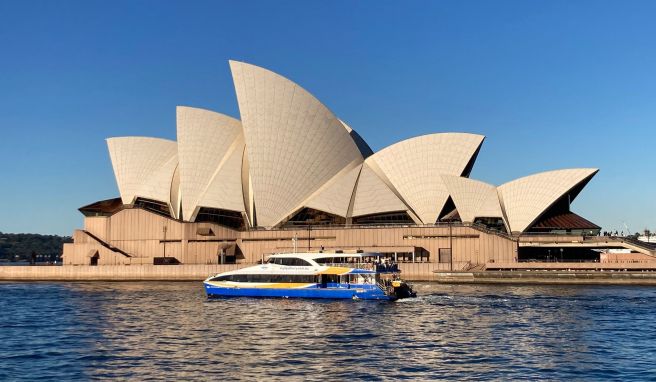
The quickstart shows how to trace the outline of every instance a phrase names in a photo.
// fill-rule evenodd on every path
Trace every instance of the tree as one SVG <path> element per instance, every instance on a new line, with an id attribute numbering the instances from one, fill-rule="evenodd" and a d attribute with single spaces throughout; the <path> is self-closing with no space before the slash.
<path id="1" fill-rule="evenodd" d="M 63 244 L 72 242 L 72 238 L 53 235 L 25 234 L 12 234 L 0 232 L 0 259 L 12 261 L 16 260 L 21 261 L 29 261 L 33 252 L 38 253 L 44 259 L 54 260 L 59 258 L 63 251 Z"/>

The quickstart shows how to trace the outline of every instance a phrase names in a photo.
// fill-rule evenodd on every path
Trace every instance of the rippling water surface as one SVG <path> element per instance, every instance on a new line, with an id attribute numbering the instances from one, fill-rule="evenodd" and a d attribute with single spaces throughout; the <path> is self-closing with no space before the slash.
<path id="1" fill-rule="evenodd" d="M 365 379 L 369 380 L 428 379 L 506 380 L 511 379 L 639 380 L 656 379 L 656 288 L 638 287 L 524 286 L 448 286 L 432 284 L 415 284 L 421 297 L 397 302 L 228 299 L 207 301 L 200 283 L 142 283 L 0 283 L 0 380 L 56 380 L 117 378 L 135 380 L 160 379 L 174 380 L 275 379 L 320 380 Z"/>

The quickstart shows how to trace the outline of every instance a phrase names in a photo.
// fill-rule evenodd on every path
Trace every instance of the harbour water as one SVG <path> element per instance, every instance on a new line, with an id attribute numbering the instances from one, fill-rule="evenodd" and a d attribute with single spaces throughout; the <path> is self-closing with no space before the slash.
<path id="1" fill-rule="evenodd" d="M 343 380 L 347 379 L 390 380 L 406 379 L 527 380 L 647 380 L 656 378 L 656 288 L 605 286 L 529 286 L 416 284 L 420 298 L 395 302 L 286 300 L 282 299 L 226 299 L 207 301 L 200 283 L 167 283 L 147 282 L 97 283 L 0 283 L 0 380 L 79 380 L 115 378 L 133 380 Z"/>

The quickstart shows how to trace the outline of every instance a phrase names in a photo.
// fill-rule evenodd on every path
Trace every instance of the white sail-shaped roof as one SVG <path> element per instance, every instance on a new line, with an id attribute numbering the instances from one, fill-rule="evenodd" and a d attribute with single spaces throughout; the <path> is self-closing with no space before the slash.
<path id="1" fill-rule="evenodd" d="M 242 161 L 244 153 L 244 137 L 240 134 L 230 147 L 225 155 L 224 160 L 218 167 L 205 191 L 198 202 L 198 207 L 210 207 L 242 212 L 245 212 L 242 182 Z"/>
<path id="2" fill-rule="evenodd" d="M 351 216 L 355 217 L 388 212 L 403 211 L 407 211 L 408 207 L 399 198 L 385 183 L 366 162 L 363 166 L 357 183 Z"/>
<path id="3" fill-rule="evenodd" d="M 598 170 L 594 169 L 575 169 L 552 171 L 521 178 L 497 187 L 467 178 L 484 139 L 481 135 L 461 133 L 439 133 L 408 139 L 374 153 L 360 136 L 299 85 L 271 71 L 246 63 L 230 61 L 242 121 L 212 111 L 188 107 L 177 107 L 178 142 L 155 138 L 139 137 L 111 138 L 107 140 L 113 168 L 123 203 L 132 204 L 138 196 L 168 203 L 172 217 L 194 222 L 201 206 L 242 212 L 250 226 L 271 227 L 279 225 L 303 208 L 311 208 L 347 218 L 404 211 L 417 223 L 435 223 L 450 195 L 463 221 L 473 221 L 477 218 L 501 217 L 511 232 L 525 232 L 547 212 L 560 212 L 566 201 L 573 199 Z"/>
<path id="4" fill-rule="evenodd" d="M 131 204 L 138 197 L 156 200 L 170 204 L 171 190 L 171 185 L 178 162 L 176 142 L 164 139 L 147 137 L 118 137 L 106 139 L 117 184 L 124 204 Z"/>
<path id="5" fill-rule="evenodd" d="M 360 151 L 363 158 L 367 158 L 373 154 L 373 150 L 369 146 L 367 142 L 353 129 L 346 123 L 341 120 L 340 121 L 351 137 Z"/>
<path id="6" fill-rule="evenodd" d="M 479 181 L 467 178 L 450 175 L 442 175 L 443 182 L 446 186 L 459 214 L 461 221 L 466 222 L 474 222 L 475 218 L 480 217 L 494 217 L 503 218 L 501 207 L 497 192 L 496 186 Z"/>
<path id="7" fill-rule="evenodd" d="M 330 182 L 306 203 L 306 206 L 314 209 L 319 210 L 343 217 L 347 217 L 348 209 L 354 190 L 355 184 L 362 167 L 361 163 L 357 165 L 345 168 L 342 173 L 337 174 L 332 182 Z"/>
<path id="8" fill-rule="evenodd" d="M 582 168 L 578 169 L 567 169 L 544 172 L 517 179 L 499 186 L 498 191 L 501 202 L 505 212 L 508 223 L 512 232 L 522 232 L 529 228 L 532 224 L 558 200 L 580 184 L 587 181 L 598 172 L 598 169 Z"/>
<path id="9" fill-rule="evenodd" d="M 175 169 L 173 175 L 170 188 L 170 208 L 171 216 L 176 219 L 180 218 L 181 212 L 180 174 L 180 168 L 179 162 Z"/>
<path id="10" fill-rule="evenodd" d="M 271 71 L 242 62 L 230 61 L 246 142 L 257 221 L 259 226 L 274 226 L 293 213 L 296 208 L 349 164 L 358 159 L 362 160 L 362 155 L 348 132 L 334 115 L 311 94 L 293 82 Z"/>
<path id="11" fill-rule="evenodd" d="M 244 140 L 240 121 L 226 115 L 203 109 L 178 106 L 177 111 L 177 131 L 180 168 L 182 209 L 185 220 L 193 220 L 199 207 L 207 207 L 218 208 L 240 211 L 244 211 L 241 187 L 241 157 L 243 152 Z"/>
<path id="12" fill-rule="evenodd" d="M 392 145 L 372 155 L 368 160 L 374 161 L 403 199 L 412 209 L 423 223 L 428 224 L 435 223 L 449 195 L 440 175 L 444 174 L 460 176 L 464 175 L 477 152 L 484 139 L 482 135 L 462 133 L 438 133 L 411 138 Z"/>

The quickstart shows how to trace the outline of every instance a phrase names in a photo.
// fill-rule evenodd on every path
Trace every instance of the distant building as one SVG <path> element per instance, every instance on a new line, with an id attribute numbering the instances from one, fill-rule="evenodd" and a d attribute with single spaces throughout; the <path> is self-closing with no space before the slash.
<path id="1" fill-rule="evenodd" d="M 364 251 L 383 252 L 400 260 L 436 263 L 436 268 L 451 268 L 497 261 L 517 261 L 517 235 L 524 234 L 598 235 L 600 227 L 571 211 L 570 204 L 598 170 L 585 168 L 556 170 L 532 175 L 497 186 L 468 178 L 485 136 L 465 133 L 436 133 L 404 140 L 374 153 L 362 138 L 301 86 L 269 70 L 233 60 L 230 64 L 242 120 L 207 110 L 181 106 L 177 108 L 177 141 L 145 137 L 119 137 L 106 140 L 121 198 L 102 201 L 80 208 L 85 217 L 85 229 L 74 232 L 74 243 L 65 246 L 64 264 L 118 264 L 256 262 L 267 254 L 289 250 Z"/>
<path id="2" fill-rule="evenodd" d="M 645 235 L 640 235 L 638 238 L 638 240 L 648 243 L 656 243 L 656 234 L 650 234 L 649 236 Z"/>

